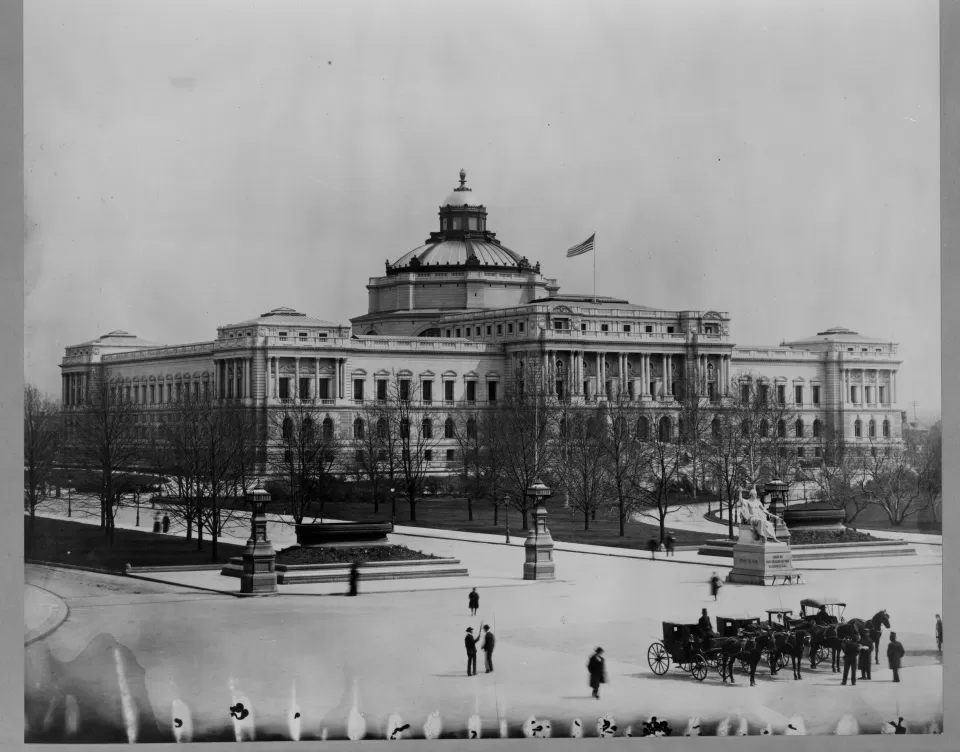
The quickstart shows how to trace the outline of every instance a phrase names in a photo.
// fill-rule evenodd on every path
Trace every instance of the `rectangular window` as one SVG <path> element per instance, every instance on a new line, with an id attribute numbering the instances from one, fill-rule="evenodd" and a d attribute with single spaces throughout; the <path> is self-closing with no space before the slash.
<path id="1" fill-rule="evenodd" d="M 451 329 L 447 329 L 446 332 L 446 337 L 450 338 L 452 335 Z"/>
<path id="2" fill-rule="evenodd" d="M 475 380 L 466 382 L 467 402 L 476 402 L 476 384 Z"/>
<path id="3" fill-rule="evenodd" d="M 814 455 L 817 459 L 818 458 L 822 457 L 822 450 L 820 446 L 814 448 Z"/>
<path id="4" fill-rule="evenodd" d="M 446 460 L 448 463 L 455 461 L 455 450 L 451 449 L 446 449 Z"/>
<path id="5" fill-rule="evenodd" d="M 521 333 L 525 332 L 524 331 L 524 322 L 520 322 L 518 325 L 518 331 Z"/>
<path id="6" fill-rule="evenodd" d="M 497 324 L 497 335 L 502 335 L 503 331 L 503 327 L 502 324 Z"/>
<path id="7" fill-rule="evenodd" d="M 454 381 L 444 381 L 444 399 L 447 401 L 454 401 Z"/>
<path id="8" fill-rule="evenodd" d="M 759 388 L 760 403 L 765 404 L 769 401 L 769 385 L 762 384 Z"/>
<path id="9" fill-rule="evenodd" d="M 402 401 L 409 401 L 410 397 L 410 379 L 403 379 L 399 381 L 399 396 Z"/>
<path id="10" fill-rule="evenodd" d="M 361 402 L 364 398 L 364 379 L 353 379 L 353 393 L 354 391 L 353 399 Z"/>
<path id="11" fill-rule="evenodd" d="M 750 386 L 747 384 L 741 384 L 741 402 L 744 404 L 748 404 L 750 399 Z"/>
<path id="12" fill-rule="evenodd" d="M 560 320 L 555 320 L 554 322 L 554 326 L 555 330 L 561 330 L 565 327 L 563 326 L 564 322 Z"/>
<path id="13" fill-rule="evenodd" d="M 330 399 L 330 379 L 320 379 L 318 386 L 318 398 L 322 400 Z"/>
<path id="14" fill-rule="evenodd" d="M 865 388 L 865 392 L 866 402 L 870 405 L 873 401 L 873 387 L 867 386 Z"/>
<path id="15" fill-rule="evenodd" d="M 803 405 L 803 386 L 795 386 L 795 405 Z"/>
<path id="16" fill-rule="evenodd" d="M 674 333 L 675 328 L 672 326 L 668 326 L 667 329 L 667 333 L 670 334 Z"/>
<path id="17" fill-rule="evenodd" d="M 376 399 L 379 401 L 385 401 L 387 397 L 387 386 L 388 382 L 386 380 L 378 379 L 376 383 Z"/>
<path id="18" fill-rule="evenodd" d="M 786 404 L 785 389 L 785 385 L 779 384 L 777 387 L 777 400 L 778 404 L 782 405 Z"/>
<path id="19" fill-rule="evenodd" d="M 455 336 L 458 338 L 462 337 L 461 336 L 461 329 L 457 327 Z"/>
<path id="20" fill-rule="evenodd" d="M 290 398 L 289 389 L 289 378 L 281 378 L 279 381 L 279 398 L 284 399 Z"/>
<path id="21" fill-rule="evenodd" d="M 150 403 L 154 403 L 155 401 L 155 385 L 150 385 Z"/>
<path id="22" fill-rule="evenodd" d="M 287 334 L 289 334 L 285 331 L 280 331 L 278 334 L 281 339 L 284 340 L 287 338 Z"/>
<path id="23" fill-rule="evenodd" d="M 623 331 L 627 333 L 631 333 L 631 325 L 627 324 L 626 323 L 623 327 Z"/>
<path id="24" fill-rule="evenodd" d="M 581 322 L 581 331 L 586 331 L 587 329 L 587 325 L 584 321 L 582 324 Z"/>
<path id="25" fill-rule="evenodd" d="M 486 332 L 487 336 L 490 336 L 492 333 L 492 327 L 491 325 L 487 325 L 486 328 Z"/>
<path id="26" fill-rule="evenodd" d="M 797 449 L 797 455 L 800 459 L 805 457 L 805 450 L 802 446 Z"/>
<path id="27" fill-rule="evenodd" d="M 563 399 L 564 395 L 563 391 L 563 387 L 564 381 L 555 381 L 555 387 L 556 395 L 559 399 Z M 632 381 L 630 386 L 632 391 Z"/>
<path id="28" fill-rule="evenodd" d="M 879 402 L 881 404 L 887 404 L 886 393 L 886 387 L 880 386 L 879 388 L 878 386 Z"/>
<path id="29" fill-rule="evenodd" d="M 609 325 L 607 324 L 601 324 L 601 332 L 608 332 L 609 330 Z"/>
<path id="30" fill-rule="evenodd" d="M 488 401 L 494 404 L 497 400 L 497 382 L 493 381 L 488 382 Z"/>
<path id="31" fill-rule="evenodd" d="M 814 385 L 812 388 L 813 405 L 820 405 L 820 386 Z"/>
<path id="32" fill-rule="evenodd" d="M 324 332 L 322 333 L 318 333 L 317 338 L 322 340 L 327 338 L 328 334 Z"/>
<path id="33" fill-rule="evenodd" d="M 307 337 L 307 333 L 305 332 L 299 332 L 298 335 L 299 338 L 303 340 L 305 340 Z"/>
<path id="34" fill-rule="evenodd" d="M 857 403 L 857 386 L 850 386 L 850 403 Z"/>
<path id="35" fill-rule="evenodd" d="M 717 401 L 717 386 L 715 382 L 708 382 L 708 397 L 711 402 Z"/>
<path id="36" fill-rule="evenodd" d="M 299 378 L 299 395 L 300 399 L 308 399 L 310 395 L 310 378 L 309 377 L 305 378 Z"/>
<path id="37" fill-rule="evenodd" d="M 513 333 L 513 325 L 512 323 L 508 323 L 507 327 L 508 327 L 507 331 L 509 332 L 507 333 Z"/>
<path id="38" fill-rule="evenodd" d="M 645 325 L 645 332 L 648 333 L 652 333 L 653 331 L 653 326 L 651 325 Z"/>
<path id="39" fill-rule="evenodd" d="M 432 403 L 433 398 L 432 393 L 432 388 L 433 382 L 429 380 L 422 381 L 422 398 L 424 403 Z"/>
<path id="40" fill-rule="evenodd" d="M 424 458 L 426 462 L 431 462 L 433 458 L 433 453 L 432 449 L 428 449 L 424 451 Z"/>

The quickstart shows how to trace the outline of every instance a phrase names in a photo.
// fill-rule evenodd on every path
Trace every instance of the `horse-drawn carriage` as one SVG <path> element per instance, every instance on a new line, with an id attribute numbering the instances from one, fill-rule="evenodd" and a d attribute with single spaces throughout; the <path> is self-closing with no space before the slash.
<path id="1" fill-rule="evenodd" d="M 794 613 L 792 609 L 783 608 L 766 609 L 767 619 L 767 624 L 769 628 L 775 631 L 790 631 L 791 615 Z"/>
<path id="2" fill-rule="evenodd" d="M 709 661 L 703 650 L 698 625 L 662 622 L 662 641 L 653 642 L 648 649 L 648 663 L 652 671 L 659 676 L 666 674 L 672 662 L 699 681 L 703 681 L 706 677 L 710 666 L 716 663 Z"/>
<path id="3" fill-rule="evenodd" d="M 761 623 L 760 618 L 747 615 L 737 615 L 735 616 L 716 616 L 716 623 L 717 627 L 716 632 L 719 637 L 736 637 L 742 632 L 754 632 L 759 631 Z"/>
<path id="4" fill-rule="evenodd" d="M 819 598 L 808 598 L 801 600 L 800 618 L 808 622 L 819 623 L 836 624 L 844 622 L 844 613 L 846 606 L 845 602 L 832 597 L 823 597 Z M 827 621 L 822 621 L 821 608 L 826 615 Z"/>

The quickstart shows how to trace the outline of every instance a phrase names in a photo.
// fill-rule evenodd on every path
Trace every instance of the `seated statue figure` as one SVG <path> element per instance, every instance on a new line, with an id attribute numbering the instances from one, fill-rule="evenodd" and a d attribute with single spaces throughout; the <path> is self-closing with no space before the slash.
<path id="1" fill-rule="evenodd" d="M 739 506 L 741 523 L 747 524 L 754 532 L 758 540 L 770 539 L 778 543 L 772 516 L 764 508 L 757 495 L 755 485 L 746 499 L 740 490 Z"/>

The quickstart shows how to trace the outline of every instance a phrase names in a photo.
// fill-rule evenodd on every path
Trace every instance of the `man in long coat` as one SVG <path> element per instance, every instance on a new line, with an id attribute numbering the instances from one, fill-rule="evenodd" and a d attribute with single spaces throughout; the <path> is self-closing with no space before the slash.
<path id="1" fill-rule="evenodd" d="M 605 660 L 603 657 L 603 649 L 598 647 L 588 662 L 587 666 L 589 674 L 589 685 L 592 690 L 592 696 L 599 700 L 599 688 L 601 684 L 606 682 Z"/>
<path id="2" fill-rule="evenodd" d="M 905 652 L 903 646 L 896 638 L 896 633 L 891 631 L 887 651 L 887 655 L 889 666 L 893 672 L 893 682 L 899 682 L 899 670 L 901 667 L 901 660 Z"/>
<path id="3" fill-rule="evenodd" d="M 872 639 L 868 636 L 862 636 L 860 641 L 861 643 L 861 651 L 858 660 L 858 665 L 861 675 L 861 680 L 872 680 L 871 672 L 874 646 Z"/>
<path id="4" fill-rule="evenodd" d="M 468 607 L 471 611 L 471 615 L 475 615 L 479 607 L 479 595 L 476 590 L 476 588 L 472 588 L 474 589 L 469 593 L 468 598 Z"/>
<path id="5" fill-rule="evenodd" d="M 467 670 L 468 676 L 475 675 L 477 670 L 477 650 L 476 643 L 480 640 L 480 636 L 473 637 L 473 628 L 467 628 L 464 641 L 467 655 Z"/>
<path id="6" fill-rule="evenodd" d="M 844 670 L 841 684 L 846 686 L 848 674 L 849 674 L 852 686 L 856 686 L 856 681 L 857 663 L 861 648 L 860 644 L 856 638 L 852 638 L 844 641 L 841 647 L 843 654 Z"/>
<path id="7" fill-rule="evenodd" d="M 483 634 L 484 640 L 482 648 L 485 654 L 485 672 L 489 673 L 493 671 L 492 655 L 495 647 L 495 637 L 489 625 L 483 625 Z"/>

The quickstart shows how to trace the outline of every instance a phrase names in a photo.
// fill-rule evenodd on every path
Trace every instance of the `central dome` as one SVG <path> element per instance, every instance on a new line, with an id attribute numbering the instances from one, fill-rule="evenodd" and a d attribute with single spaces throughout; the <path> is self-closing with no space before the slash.
<path id="1" fill-rule="evenodd" d="M 458 266 L 467 265 L 468 259 L 475 258 L 478 265 L 489 266 L 518 266 L 521 261 L 520 255 L 497 243 L 489 242 L 481 238 L 460 239 L 445 240 L 441 242 L 427 244 L 407 253 L 390 266 L 397 268 L 408 267 L 415 258 L 418 263 L 414 265 L 453 265 Z"/>

